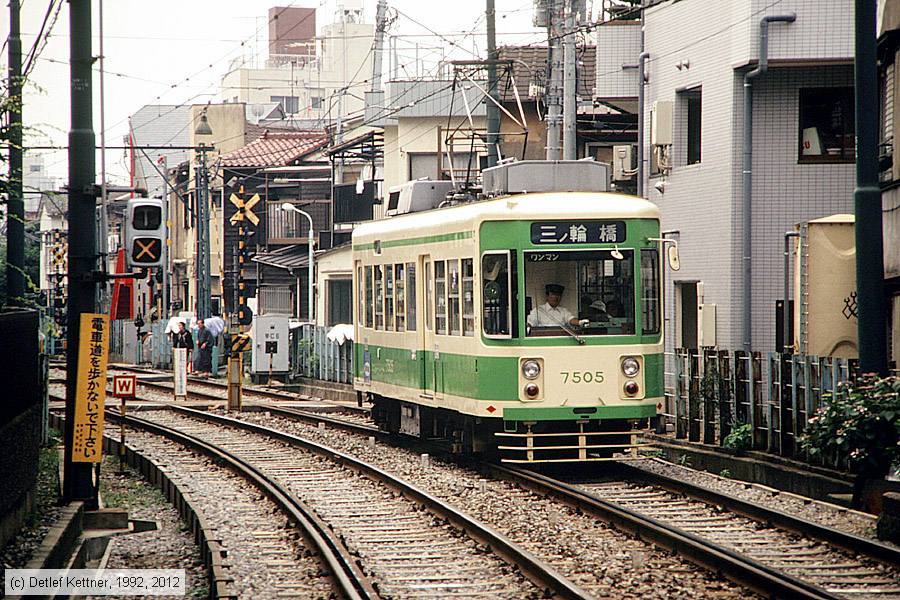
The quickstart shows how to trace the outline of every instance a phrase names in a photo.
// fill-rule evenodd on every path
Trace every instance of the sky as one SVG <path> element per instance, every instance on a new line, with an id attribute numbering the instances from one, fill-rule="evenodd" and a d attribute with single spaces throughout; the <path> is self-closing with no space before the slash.
<path id="1" fill-rule="evenodd" d="M 317 25 L 331 22 L 336 0 L 290 2 L 284 0 L 108 0 L 103 3 L 105 73 L 104 88 L 105 144 L 120 147 L 127 132 L 127 117 L 148 104 L 204 103 L 218 100 L 219 83 L 232 60 L 242 55 L 263 55 L 267 52 L 268 9 L 273 6 L 318 7 Z M 68 21 L 69 2 L 63 1 L 55 25 L 28 78 L 24 100 L 26 147 L 65 145 L 70 124 L 69 108 Z M 457 0 L 453 2 L 435 2 L 424 0 L 389 0 L 389 5 L 400 13 L 388 33 L 421 43 L 420 57 L 434 60 L 454 42 L 459 59 L 485 55 L 484 0 Z M 531 25 L 533 0 L 496 0 L 498 43 L 539 44 L 543 34 Z M 29 53 L 51 0 L 22 0 L 23 53 Z M 108 150 L 106 156 L 108 179 L 121 184 L 128 182 L 124 151 Z M 67 156 L 65 151 L 31 150 L 42 153 L 50 175 L 67 179 Z M 94 129 L 99 147 L 101 138 L 100 79 L 96 67 L 94 75 Z M 99 0 L 93 0 L 93 55 L 99 56 Z M 363 4 L 365 22 L 374 22 L 376 0 L 354 0 Z M 8 8 L 4 7 L 0 21 L 0 40 L 6 40 L 9 32 Z M 4 45 L 0 66 L 6 76 L 7 52 Z M 97 162 L 99 183 L 100 157 Z"/>

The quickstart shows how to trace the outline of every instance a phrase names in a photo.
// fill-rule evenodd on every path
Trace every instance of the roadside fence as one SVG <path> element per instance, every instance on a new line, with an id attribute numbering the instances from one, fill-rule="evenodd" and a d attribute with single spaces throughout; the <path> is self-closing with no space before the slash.
<path id="1" fill-rule="evenodd" d="M 855 372 L 856 362 L 845 359 L 792 354 L 715 350 L 680 350 L 667 355 L 666 392 L 670 418 L 674 422 L 676 438 L 721 446 L 734 428 L 749 425 L 750 448 L 784 456 L 805 459 L 798 441 L 810 417 L 838 391 L 841 383 L 848 381 Z"/>
<path id="2" fill-rule="evenodd" d="M 329 340 L 327 335 L 331 328 L 306 324 L 297 329 L 292 330 L 293 341 L 291 347 L 291 365 L 295 376 L 317 379 L 341 383 L 351 384 L 353 379 L 353 368 L 352 364 L 353 344 L 352 340 L 347 340 L 342 344 Z"/>

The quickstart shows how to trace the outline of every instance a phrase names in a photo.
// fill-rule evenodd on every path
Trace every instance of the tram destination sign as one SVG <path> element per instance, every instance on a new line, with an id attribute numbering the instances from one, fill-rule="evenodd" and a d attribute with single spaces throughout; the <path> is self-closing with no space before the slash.
<path id="1" fill-rule="evenodd" d="M 624 243 L 626 236 L 626 225 L 624 221 L 576 220 L 568 220 L 564 221 L 540 221 L 531 223 L 531 244 L 571 244 Z"/>

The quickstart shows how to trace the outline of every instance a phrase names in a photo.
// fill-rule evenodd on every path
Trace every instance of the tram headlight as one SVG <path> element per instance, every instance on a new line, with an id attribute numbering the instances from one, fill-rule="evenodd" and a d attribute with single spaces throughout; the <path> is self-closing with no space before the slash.
<path id="1" fill-rule="evenodd" d="M 640 363 L 636 358 L 632 357 L 627 357 L 622 360 L 621 365 L 622 372 L 628 377 L 635 377 L 639 373 L 640 369 Z"/>
<path id="2" fill-rule="evenodd" d="M 541 372 L 541 368 L 539 362 L 534 360 L 527 360 L 522 363 L 522 373 L 525 378 L 529 380 L 534 380 L 539 376 Z"/>

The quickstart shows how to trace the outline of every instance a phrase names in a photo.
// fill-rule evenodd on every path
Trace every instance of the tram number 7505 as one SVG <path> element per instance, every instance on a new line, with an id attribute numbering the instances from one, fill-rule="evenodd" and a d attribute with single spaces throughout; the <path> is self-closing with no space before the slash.
<path id="1" fill-rule="evenodd" d="M 604 380 L 604 375 L 602 371 L 578 371 L 570 372 L 564 371 L 559 373 L 564 377 L 564 383 L 568 383 L 570 382 L 574 384 L 587 383 L 602 383 Z"/>

